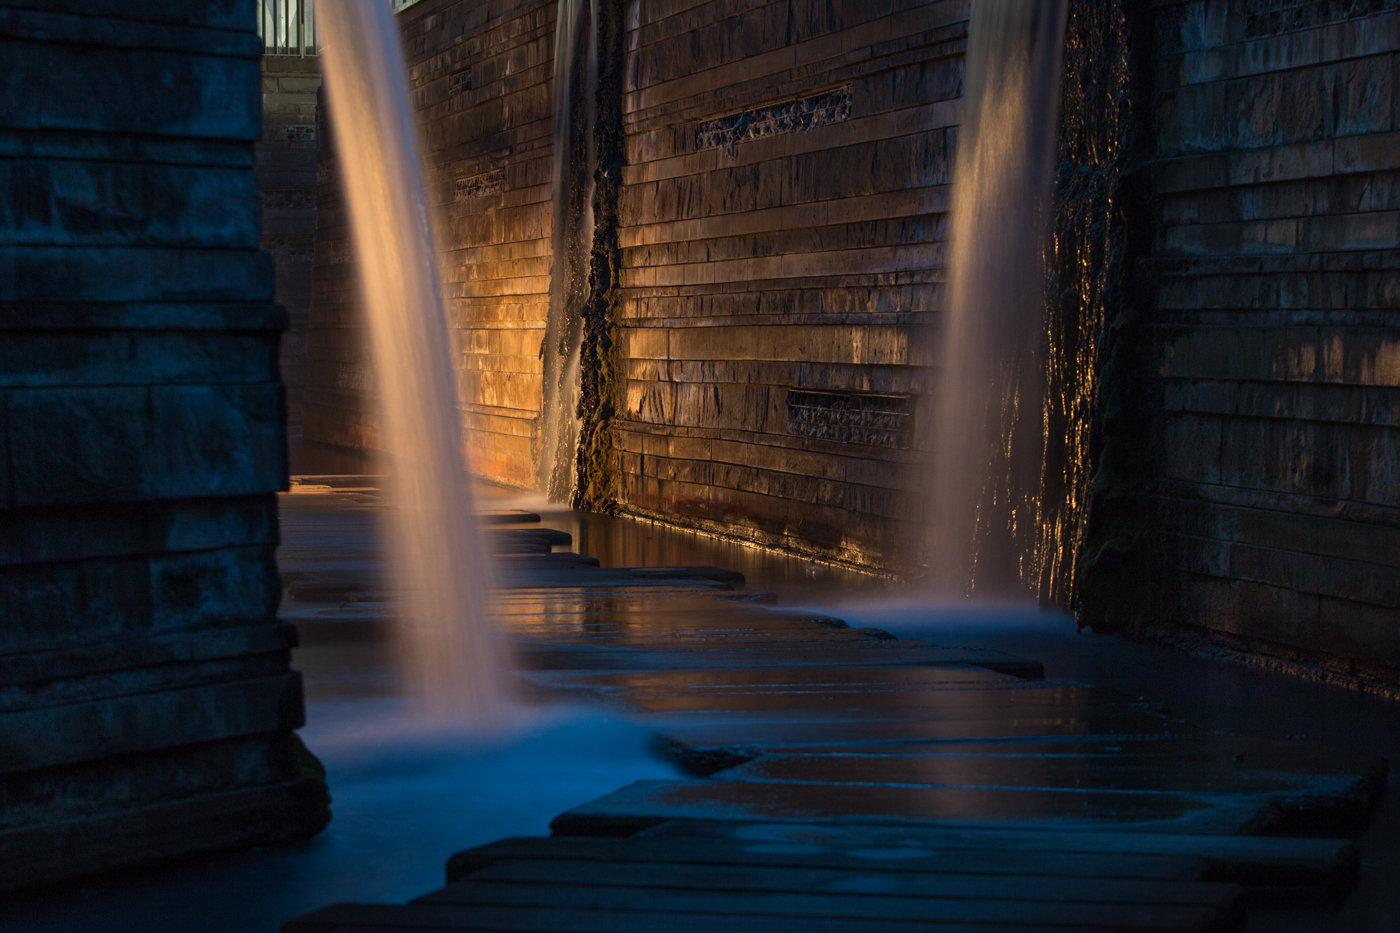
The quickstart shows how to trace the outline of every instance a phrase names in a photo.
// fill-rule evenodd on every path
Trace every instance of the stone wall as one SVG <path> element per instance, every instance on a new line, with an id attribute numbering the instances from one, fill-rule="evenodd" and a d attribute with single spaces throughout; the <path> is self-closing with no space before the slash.
<path id="1" fill-rule="evenodd" d="M 617 502 L 622 508 L 811 553 L 876 564 L 889 563 L 893 528 L 908 514 L 903 465 L 913 457 L 915 408 L 929 381 L 923 329 L 936 317 L 968 0 L 906 3 L 626 5 L 628 28 L 623 114 L 627 159 L 619 202 L 620 290 L 615 315 Z M 439 242 L 458 335 L 462 398 L 477 472 L 509 484 L 535 486 L 539 452 L 540 358 L 550 273 L 553 2 L 484 3 L 424 0 L 401 15 L 443 225 Z M 373 390 L 353 314 L 353 259 L 334 192 L 333 160 L 327 157 L 322 177 L 306 430 L 308 439 L 351 445 L 376 445 L 365 395 Z"/>
<path id="2" fill-rule="evenodd" d="M 1138 50 L 1142 185 L 1131 219 L 1152 236 L 1130 277 L 1126 305 L 1142 338 L 1144 379 L 1133 391 L 1138 421 L 1150 423 L 1151 481 L 1100 529 L 1088 575 L 1090 615 L 1107 626 L 1185 625 L 1228 644 L 1394 682 L 1400 679 L 1400 260 L 1400 6 L 1392 0 L 1294 3 L 1280 0 L 1200 0 L 1143 5 L 1135 25 L 1151 46 Z M 1155 540 L 1135 545 L 1113 559 L 1115 528 L 1152 526 Z M 1132 443 L 1125 410 L 1106 438 L 1110 462 Z M 1128 571 L 1158 565 L 1160 594 Z"/>
<path id="3" fill-rule="evenodd" d="M 1394 681 L 1400 668 L 1400 517 L 1396 478 L 1397 337 L 1396 66 L 1400 5 L 1393 0 L 1074 0 L 1076 11 L 1116 16 L 1077 59 L 1080 98 L 1114 121 L 1081 127 L 1090 149 L 1109 136 L 1124 148 L 1093 168 L 1095 205 L 1078 217 L 1089 240 L 1111 229 L 1111 270 L 1090 289 L 1106 320 L 1099 413 L 1084 382 L 1084 426 L 1067 503 L 1093 490 L 1080 576 L 1069 553 L 1049 590 L 1103 628 L 1184 627 Z M 610 431 L 615 502 L 620 508 L 817 555 L 890 566 L 903 519 L 915 514 L 906 465 L 926 442 L 912 429 L 930 383 L 928 348 L 935 340 L 968 2 L 628 4 L 621 125 L 627 154 L 617 191 L 617 254 L 609 298 Z M 517 485 L 534 485 L 538 457 L 539 359 L 548 292 L 553 2 L 423 1 L 401 15 L 431 163 L 457 331 L 463 402 L 480 473 Z M 373 444 L 363 397 L 373 383 L 355 348 L 349 259 L 328 170 L 318 233 L 318 307 L 325 307 L 323 397 L 337 401 L 336 443 Z M 1082 514 L 1060 518 L 1076 551 Z M 1095 85 L 1094 56 L 1116 71 Z"/>
<path id="4" fill-rule="evenodd" d="M 473 469 L 504 484 L 534 488 L 538 469 L 542 388 L 541 344 L 549 303 L 553 24 L 556 4 L 550 0 L 453 3 L 423 0 L 402 14 L 410 66 L 409 85 L 424 129 L 429 195 L 439 217 L 438 243 L 460 380 L 459 391 Z M 372 403 L 374 378 L 363 343 L 363 323 L 356 311 L 354 254 L 338 192 L 329 132 L 324 132 L 320 159 L 314 276 L 304 430 L 307 440 L 360 448 L 381 448 Z"/>
<path id="5" fill-rule="evenodd" d="M 316 56 L 265 55 L 262 60 L 262 138 L 256 145 L 258 182 L 263 196 L 261 249 L 274 257 L 276 299 L 288 312 L 289 326 L 282 339 L 280 367 L 287 394 L 288 422 L 295 425 L 301 423 L 313 257 L 313 238 L 315 226 L 316 104 L 320 82 L 319 65 Z"/>
<path id="6" fill-rule="evenodd" d="M 253 142 L 259 138 L 259 55 L 252 0 L 150 0 L 138 5 L 106 0 L 13 0 L 3 11 L 4 92 L 0 98 L 0 298 L 0 786 L 0 889 L 87 872 L 314 834 L 328 819 L 326 791 L 294 733 L 304 717 L 299 676 L 288 667 L 293 628 L 278 623 L 276 491 L 286 484 L 283 395 L 276 353 L 287 316 L 272 302 L 272 260 L 261 251 Z"/>
<path id="7" fill-rule="evenodd" d="M 889 548 L 901 519 L 914 513 L 901 486 L 914 445 L 914 410 L 929 387 L 924 335 L 938 308 L 968 6 L 964 0 L 905 3 L 719 3 L 635 5 L 625 101 L 628 159 L 621 196 L 620 417 L 614 427 L 621 454 L 625 506 L 795 549 L 876 564 L 892 563 Z"/>

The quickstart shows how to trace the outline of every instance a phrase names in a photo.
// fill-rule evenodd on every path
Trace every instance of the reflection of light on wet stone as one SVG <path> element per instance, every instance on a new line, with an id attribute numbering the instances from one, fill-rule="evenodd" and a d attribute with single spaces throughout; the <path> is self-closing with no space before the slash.
<path id="1" fill-rule="evenodd" d="M 847 850 L 846 854 L 860 858 L 875 859 L 907 859 L 928 857 L 935 854 L 928 849 L 914 847 L 895 847 L 893 848 L 874 848 Z"/>
<path id="2" fill-rule="evenodd" d="M 770 843 L 768 844 L 759 844 L 746 847 L 744 851 L 761 854 L 786 855 L 807 855 L 828 853 L 829 849 L 823 846 L 795 844 Z"/>

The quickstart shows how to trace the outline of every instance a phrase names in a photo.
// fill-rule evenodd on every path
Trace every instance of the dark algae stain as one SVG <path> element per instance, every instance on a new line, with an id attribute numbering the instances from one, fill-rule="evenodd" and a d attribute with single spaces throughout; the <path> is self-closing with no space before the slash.
<path id="1" fill-rule="evenodd" d="M 582 309 L 583 327 L 580 361 L 579 431 L 576 466 L 577 482 L 572 503 L 573 508 L 610 513 L 618 510 L 618 467 L 612 428 L 618 399 L 617 354 L 614 342 L 615 313 L 620 297 L 619 196 L 626 157 L 623 121 L 623 90 L 626 58 L 624 8 L 621 0 L 603 0 L 597 9 L 599 74 L 596 102 L 596 120 L 593 130 L 597 157 L 593 206 L 594 233 L 589 262 L 587 299 Z"/>

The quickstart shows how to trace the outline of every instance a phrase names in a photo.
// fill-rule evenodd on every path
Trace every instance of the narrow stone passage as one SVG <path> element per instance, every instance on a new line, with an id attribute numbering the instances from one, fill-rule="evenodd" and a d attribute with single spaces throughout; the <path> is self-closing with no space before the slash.
<path id="1" fill-rule="evenodd" d="M 783 606 L 770 594 L 747 592 L 742 574 L 716 567 L 602 568 L 599 560 L 560 550 L 571 537 L 522 510 L 488 512 L 503 578 L 493 605 L 514 646 L 519 680 L 540 697 L 586 698 L 636 719 L 692 779 L 640 781 L 555 817 L 549 838 L 510 838 L 459 853 L 448 863 L 448 886 L 406 905 L 338 904 L 291 921 L 287 933 L 339 930 L 675 930 L 727 928 L 765 930 L 1243 930 L 1247 889 L 1284 888 L 1317 900 L 1334 896 L 1357 878 L 1358 854 L 1343 838 L 1359 829 L 1386 782 L 1385 760 L 1340 752 L 1309 741 L 1250 738 L 1196 730 L 1160 706 L 1086 683 L 1045 678 L 1039 662 L 984 648 L 934 645 Z M 304 478 L 284 503 L 284 613 L 308 639 L 352 639 L 354 630 L 392 625 L 395 603 L 372 539 L 378 492 L 369 478 Z"/>

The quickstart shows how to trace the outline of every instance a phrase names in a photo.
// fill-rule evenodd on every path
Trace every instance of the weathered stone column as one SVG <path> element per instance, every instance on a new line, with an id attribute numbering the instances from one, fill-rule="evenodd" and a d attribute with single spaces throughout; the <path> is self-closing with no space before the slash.
<path id="1" fill-rule="evenodd" d="M 324 785 L 293 732 L 304 719 L 299 676 L 288 668 L 294 629 L 278 623 L 276 491 L 285 485 L 284 397 L 276 353 L 287 315 L 272 302 L 272 261 L 259 248 L 259 196 L 252 147 L 261 134 L 259 56 L 254 0 L 17 0 L 0 7 L 0 176 L 0 476 L 0 889 L 181 855 L 314 834 L 329 819 Z"/>
<path id="2" fill-rule="evenodd" d="M 1109 326 L 1100 379 L 1104 393 L 1089 522 L 1080 574 L 1081 617 L 1098 629 L 1140 634 L 1394 696 L 1400 680 L 1400 261 L 1400 115 L 1393 83 L 1400 42 L 1400 3 L 1379 2 L 1297 4 L 1238 0 L 1136 0 L 1122 5 L 1128 29 L 1098 28 L 1104 41 L 1120 30 L 1122 50 L 1097 56 L 1106 81 L 1116 56 L 1127 53 L 1133 77 L 1131 147 L 1115 197 L 1124 235 L 1118 319 Z"/>

